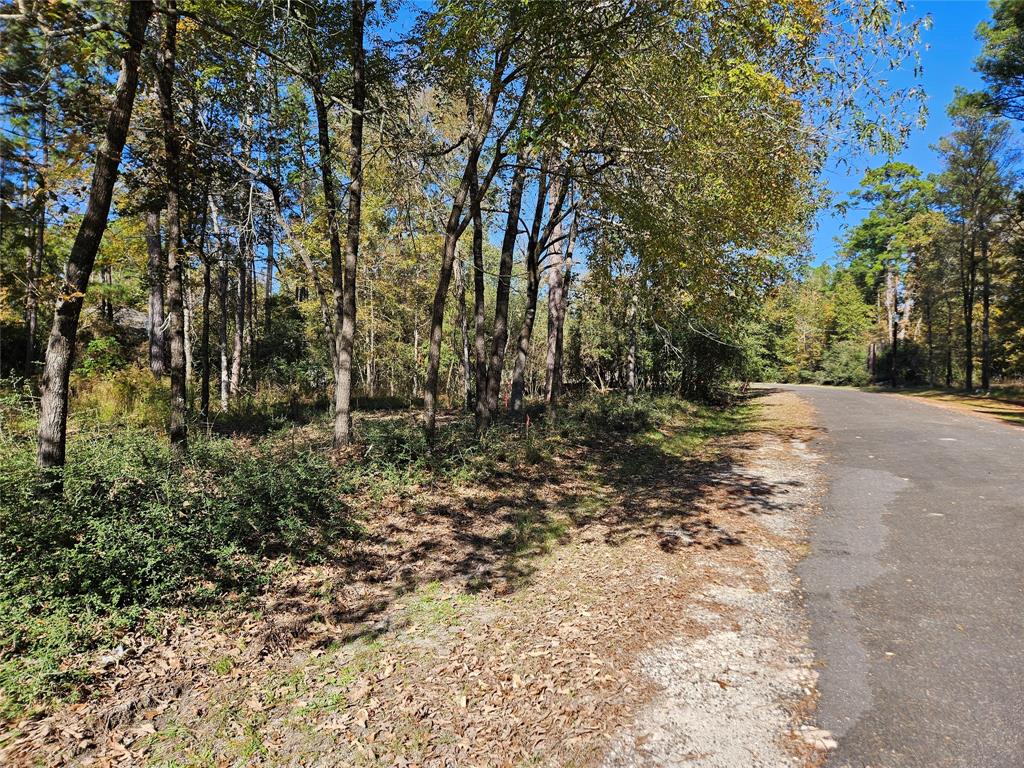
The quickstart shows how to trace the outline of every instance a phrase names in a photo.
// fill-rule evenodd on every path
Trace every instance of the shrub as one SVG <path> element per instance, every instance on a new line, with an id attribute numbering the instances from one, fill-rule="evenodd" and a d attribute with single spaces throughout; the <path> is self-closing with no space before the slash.
<path id="1" fill-rule="evenodd" d="M 635 396 L 632 402 L 622 393 L 594 393 L 573 404 L 570 410 L 571 418 L 581 422 L 597 435 L 606 432 L 636 432 L 648 429 L 664 420 L 664 414 L 660 413 L 657 402 L 649 396 Z"/>
<path id="2" fill-rule="evenodd" d="M 867 368 L 867 352 L 864 344 L 856 341 L 844 341 L 833 346 L 826 351 L 822 359 L 821 370 L 817 372 L 815 379 L 816 383 L 824 384 L 862 386 L 869 384 L 870 378 Z"/>
<path id="3" fill-rule="evenodd" d="M 113 336 L 100 336 L 89 341 L 85 349 L 80 365 L 81 371 L 87 376 L 107 373 L 125 365 L 125 361 L 120 342 Z"/>
<path id="4" fill-rule="evenodd" d="M 167 378 L 156 380 L 148 370 L 136 367 L 130 367 L 112 371 L 101 377 L 85 377 L 76 375 L 74 382 L 74 401 L 72 410 L 80 416 L 89 416 L 93 421 L 103 424 L 126 424 L 136 426 L 146 426 L 163 429 L 169 420 L 169 394 Z"/>
<path id="5" fill-rule="evenodd" d="M 264 586 L 277 556 L 307 561 L 320 559 L 339 540 L 359 534 L 347 511 L 336 471 L 326 460 L 310 452 L 269 445 L 254 449 L 240 448 L 223 439 L 195 440 L 193 452 L 180 466 L 174 464 L 166 446 L 145 430 L 125 430 L 116 438 L 96 434 L 75 440 L 64 472 L 64 492 L 53 499 L 40 492 L 30 442 L 0 439 L 0 628 L 0 644 L 15 651 L 0 662 L 0 688 L 4 694 L 0 709 L 12 711 L 32 700 L 43 689 L 59 690 L 73 682 L 60 662 L 63 656 L 96 643 L 101 626 L 136 621 L 147 608 L 204 603 L 233 594 L 252 594 Z"/>

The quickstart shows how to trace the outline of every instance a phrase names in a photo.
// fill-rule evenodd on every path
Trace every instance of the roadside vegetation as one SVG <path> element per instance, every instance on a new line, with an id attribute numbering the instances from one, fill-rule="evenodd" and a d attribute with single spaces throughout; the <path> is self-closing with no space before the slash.
<path id="1" fill-rule="evenodd" d="M 986 83 L 985 90 L 974 93 L 959 88 L 946 110 L 954 128 L 932 148 L 941 163 L 941 172 L 926 175 L 909 163 L 891 161 L 867 171 L 860 185 L 840 207 L 867 211 L 864 217 L 842 235 L 835 263 L 797 270 L 766 303 L 763 312 L 765 367 L 772 378 L 784 381 L 852 385 L 883 384 L 890 387 L 921 387 L 979 393 L 994 400 L 1010 398 L 1024 373 L 1024 219 L 1021 144 L 1013 122 L 1023 116 L 1020 106 L 1024 68 L 1020 6 L 1014 2 L 993 2 L 993 19 L 976 30 L 982 49 L 974 65 Z"/>
<path id="2" fill-rule="evenodd" d="M 708 440 L 741 431 L 750 424 L 750 405 L 695 406 L 670 396 L 635 398 L 612 393 L 572 401 L 556 424 L 497 424 L 483 443 L 474 438 L 471 417 L 448 419 L 440 428 L 433 450 L 409 411 L 357 419 L 358 450 L 343 460 L 326 459 L 321 447 L 331 439 L 326 415 L 303 427 L 288 426 L 260 436 L 198 437 L 184 463 L 175 459 L 152 425 L 77 420 L 70 444 L 76 449 L 65 470 L 63 496 L 37 495 L 31 431 L 10 430 L 0 436 L 0 555 L 0 642 L 6 651 L 0 662 L 0 714 L 15 719 L 56 699 L 87 696 L 95 672 L 93 650 L 113 647 L 124 633 L 160 633 L 169 610 L 187 609 L 199 620 L 210 611 L 245 614 L 277 582 L 307 567 L 338 565 L 351 555 L 354 545 L 368 535 L 367 523 L 391 503 L 415 518 L 427 495 L 451 499 L 501 481 L 515 486 L 556 453 L 573 453 L 588 466 L 604 461 L 613 450 L 639 462 L 624 473 L 652 471 L 649 454 L 689 460 Z M 496 537 L 503 569 L 510 573 L 520 559 L 542 552 L 585 519 L 588 504 L 601 511 L 599 496 L 551 513 L 522 509 Z M 5 424 L 33 424 L 29 405 L 9 395 L 5 401 Z M 581 467 L 578 478 L 585 480 L 590 470 Z"/>

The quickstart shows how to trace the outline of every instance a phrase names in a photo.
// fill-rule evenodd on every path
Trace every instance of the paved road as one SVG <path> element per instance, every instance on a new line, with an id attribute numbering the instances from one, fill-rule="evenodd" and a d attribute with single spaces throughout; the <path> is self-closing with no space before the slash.
<path id="1" fill-rule="evenodd" d="M 788 387 L 816 408 L 826 432 L 817 447 L 830 456 L 824 467 L 832 485 L 812 534 L 812 551 L 800 568 L 812 625 L 811 640 L 821 666 L 819 724 L 835 733 L 839 744 L 827 766 L 861 768 L 1024 768 L 1024 429 L 897 396 L 819 387 Z"/>

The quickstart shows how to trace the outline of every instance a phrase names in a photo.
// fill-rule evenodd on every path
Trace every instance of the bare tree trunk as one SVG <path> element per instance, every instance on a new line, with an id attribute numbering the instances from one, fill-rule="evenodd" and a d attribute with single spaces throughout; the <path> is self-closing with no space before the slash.
<path id="1" fill-rule="evenodd" d="M 220 402 L 221 412 L 227 411 L 230 392 L 230 360 L 228 344 L 228 305 L 229 279 L 227 266 L 221 256 L 218 277 L 218 293 L 219 313 L 218 338 L 220 354 L 220 374 L 219 378 Z"/>
<path id="2" fill-rule="evenodd" d="M 531 341 L 536 312 L 540 278 L 540 262 L 544 245 L 541 235 L 545 204 L 547 200 L 549 191 L 556 192 L 552 197 L 552 208 L 557 195 L 556 186 L 559 182 L 557 176 L 554 184 L 549 184 L 548 171 L 548 160 L 546 156 L 542 163 L 538 183 L 534 214 L 528 241 L 526 256 L 527 285 L 524 318 L 518 340 L 511 387 L 510 411 L 514 414 L 521 414 L 524 406 L 525 386 L 525 379 Z"/>
<path id="3" fill-rule="evenodd" d="M 946 342 L 945 371 L 945 384 L 947 388 L 952 388 L 954 379 L 953 370 L 953 312 L 951 302 L 947 297 L 946 304 Z"/>
<path id="4" fill-rule="evenodd" d="M 973 343 L 973 317 L 977 277 L 976 245 L 972 234 L 970 249 L 966 249 L 965 245 L 961 243 L 961 279 L 962 307 L 964 325 L 965 363 L 965 379 L 964 386 L 967 391 L 973 391 L 974 354 Z"/>
<path id="5" fill-rule="evenodd" d="M 419 345 L 419 335 L 418 318 L 414 317 L 413 340 L 413 347 L 412 388 L 413 397 L 419 396 L 419 362 L 420 358 Z"/>
<path id="6" fill-rule="evenodd" d="M 636 373 L 637 339 L 636 329 L 637 317 L 637 297 L 634 289 L 631 297 L 626 319 L 628 327 L 628 342 L 626 372 L 626 386 L 627 402 L 633 403 L 636 391 Z"/>
<path id="7" fill-rule="evenodd" d="M 352 372 L 357 304 L 356 285 L 361 219 L 363 119 L 366 92 L 365 71 L 364 26 L 367 7 L 363 0 L 351 0 L 352 26 L 352 54 L 351 58 L 352 94 L 352 112 L 350 130 L 350 181 L 348 195 L 348 219 L 347 223 L 341 332 L 339 340 L 338 371 L 335 394 L 335 448 L 351 443 L 352 418 L 351 414 Z"/>
<path id="8" fill-rule="evenodd" d="M 147 249 L 147 280 L 149 291 L 147 319 L 147 328 L 149 340 L 149 364 L 152 374 L 159 379 L 166 371 L 166 347 L 164 335 L 164 278 L 165 268 L 160 229 L 160 215 L 158 210 L 152 210 L 145 213 L 145 233 Z"/>
<path id="9" fill-rule="evenodd" d="M 424 430 L 432 441 L 435 433 L 439 374 L 445 304 L 450 285 L 458 239 L 464 229 L 461 219 L 468 192 L 468 180 L 464 177 L 453 203 L 446 228 L 438 282 L 431 308 L 431 319 L 428 343 L 428 364 L 424 392 Z"/>
<path id="10" fill-rule="evenodd" d="M 536 313 L 539 288 L 539 273 L 537 248 L 528 249 L 527 256 L 527 284 L 525 313 L 518 340 L 511 387 L 510 411 L 514 414 L 520 414 L 524 411 L 525 378 L 533 329 Z"/>
<path id="11" fill-rule="evenodd" d="M 242 235 L 240 240 L 236 257 L 236 286 L 235 322 L 233 333 L 233 346 L 229 387 L 230 396 L 235 399 L 239 396 L 241 387 L 244 350 L 244 336 L 246 321 L 247 268 L 245 256 L 247 235 Z"/>
<path id="12" fill-rule="evenodd" d="M 102 317 L 109 322 L 113 322 L 114 316 L 114 310 L 111 295 L 112 295 L 113 277 L 111 265 L 102 265 L 100 272 L 100 283 L 105 287 L 100 309 Z"/>
<path id="13" fill-rule="evenodd" d="M 564 270 L 560 285 L 557 321 L 555 332 L 555 346 L 553 366 L 551 372 L 551 384 L 548 402 L 548 409 L 552 420 L 556 418 L 559 397 L 563 386 L 563 367 L 564 327 L 567 314 L 568 298 L 571 282 L 572 259 L 577 231 L 577 224 L 574 218 L 569 230 L 563 262 Z"/>
<path id="14" fill-rule="evenodd" d="M 333 408 L 334 413 L 333 430 L 333 441 L 336 448 L 347 443 L 348 425 L 347 413 L 343 418 L 339 410 L 342 374 L 340 360 L 340 351 L 344 301 L 344 265 L 337 216 L 337 204 L 326 103 L 320 90 L 316 88 L 312 92 L 317 121 L 320 168 L 327 220 L 330 249 L 332 285 L 331 317 L 327 326 L 335 388 Z"/>
<path id="15" fill-rule="evenodd" d="M 255 230 L 252 238 L 249 242 L 246 267 L 247 272 L 246 281 L 247 286 L 245 307 L 246 317 L 243 346 L 245 353 L 243 361 L 243 368 L 242 381 L 254 386 L 252 367 L 257 343 L 255 336 L 257 325 L 257 321 L 255 296 L 258 289 L 255 270 Z"/>
<path id="16" fill-rule="evenodd" d="M 508 57 L 507 47 L 495 57 L 489 92 L 481 118 L 475 125 L 462 178 L 453 198 L 446 225 L 437 285 L 432 305 L 428 354 L 428 366 L 424 396 L 424 428 L 429 440 L 433 440 L 435 433 L 437 402 L 437 389 L 445 305 L 449 289 L 458 240 L 469 222 L 463 219 L 463 211 L 472 190 L 477 188 L 477 198 L 486 191 L 504 154 L 496 150 L 490 170 L 483 185 L 479 185 L 478 166 L 483 140 L 490 128 L 499 96 L 503 87 L 503 73 Z"/>
<path id="17" fill-rule="evenodd" d="M 194 295 L 187 266 L 183 265 L 184 312 L 185 368 L 185 377 L 187 385 L 190 385 L 193 379 L 194 365 L 193 355 L 194 347 Z"/>
<path id="18" fill-rule="evenodd" d="M 181 238 L 179 208 L 180 184 L 180 143 L 174 114 L 173 85 L 175 73 L 176 38 L 177 25 L 176 0 L 168 0 L 165 22 L 165 36 L 158 69 L 158 90 L 164 140 L 167 185 L 167 252 L 168 278 L 167 291 L 169 318 L 171 415 L 169 432 L 172 448 L 179 452 L 187 451 L 187 386 L 183 267 L 180 249 Z"/>
<path id="19" fill-rule="evenodd" d="M 214 198 L 211 194 L 208 198 L 214 235 L 217 241 L 215 251 L 218 255 L 218 308 L 219 312 L 218 325 L 219 373 L 219 400 L 222 413 L 228 409 L 229 388 L 229 372 L 230 366 L 228 348 L 228 303 L 229 281 L 227 266 L 223 254 L 223 243 L 221 239 L 220 218 L 218 208 Z"/>
<path id="20" fill-rule="evenodd" d="M 203 282 L 202 305 L 203 320 L 201 330 L 200 355 L 202 366 L 202 373 L 200 397 L 200 415 L 203 420 L 208 420 L 209 416 L 211 365 L 210 346 L 210 327 L 211 269 L 210 259 L 207 254 L 203 254 Z"/>
<path id="21" fill-rule="evenodd" d="M 375 309 L 373 295 L 373 276 L 368 272 L 367 275 L 367 286 L 369 298 L 369 306 L 370 318 L 368 338 L 369 344 L 369 354 L 367 360 L 367 371 L 368 393 L 370 397 L 376 397 L 376 385 L 378 377 L 378 369 L 376 355 L 375 335 L 376 325 Z"/>
<path id="22" fill-rule="evenodd" d="M 508 198 L 508 210 L 500 257 L 491 344 L 490 360 L 487 373 L 486 410 L 480 428 L 485 431 L 497 409 L 508 336 L 508 322 L 509 300 L 511 289 L 511 278 L 526 172 L 526 157 L 519 156 L 514 172 Z"/>
<path id="23" fill-rule="evenodd" d="M 547 340 L 545 367 L 545 399 L 549 406 L 554 398 L 555 382 L 555 363 L 559 325 L 559 316 L 562 305 L 562 294 L 564 271 L 563 250 L 561 240 L 562 229 L 561 224 L 556 224 L 553 233 L 554 242 L 549 250 L 550 256 L 548 267 L 548 307 Z"/>
<path id="24" fill-rule="evenodd" d="M 982 290 L 982 333 L 981 386 L 984 391 L 989 391 L 991 384 L 991 345 L 990 330 L 991 280 L 990 257 L 987 239 L 983 238 L 981 242 Z"/>
<path id="25" fill-rule="evenodd" d="M 474 402 L 473 379 L 473 372 L 470 357 L 470 350 L 467 312 L 465 266 L 461 259 L 456 266 L 456 281 L 457 321 L 459 336 L 459 341 L 456 351 L 461 361 L 463 376 L 466 411 L 472 411 Z"/>
<path id="26" fill-rule="evenodd" d="M 265 340 L 269 335 L 271 330 L 271 300 L 273 292 L 273 278 L 275 261 L 274 257 L 275 243 L 273 228 L 273 224 L 271 222 L 268 226 L 269 233 L 267 243 L 266 270 L 264 288 L 264 324 L 263 335 Z"/>
<path id="27" fill-rule="evenodd" d="M 485 292 L 483 250 L 483 225 L 477 178 L 475 174 L 471 184 L 471 217 L 473 230 L 472 242 L 474 308 L 475 403 L 475 423 L 478 435 L 487 420 L 488 407 L 487 398 L 488 372 L 485 327 Z"/>
<path id="28" fill-rule="evenodd" d="M 47 347 L 45 368 L 42 376 L 37 461 L 41 469 L 61 468 L 65 462 L 68 403 L 68 387 L 82 303 L 107 221 L 114 186 L 132 114 L 138 81 L 138 68 L 145 37 L 145 30 L 154 6 L 147 0 L 129 3 L 127 14 L 127 46 L 121 54 L 120 72 L 114 91 L 114 100 L 108 116 L 104 139 L 98 148 L 86 209 L 70 252 L 62 288 L 59 293 Z"/>
<path id="29" fill-rule="evenodd" d="M 928 352 L 927 362 L 928 378 L 929 385 L 935 386 L 936 380 L 934 365 L 934 323 L 933 319 L 934 309 L 932 300 L 928 300 L 925 304 L 924 311 L 926 322 L 926 340 Z"/>

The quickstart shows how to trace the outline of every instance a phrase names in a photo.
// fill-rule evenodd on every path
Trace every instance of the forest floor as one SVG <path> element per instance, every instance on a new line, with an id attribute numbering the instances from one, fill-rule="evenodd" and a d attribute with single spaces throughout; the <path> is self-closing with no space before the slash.
<path id="1" fill-rule="evenodd" d="M 995 387 L 988 393 L 966 393 L 961 391 L 936 388 L 911 388 L 894 391 L 894 393 L 924 399 L 934 404 L 965 411 L 992 418 L 1008 423 L 1024 426 L 1024 390 L 1020 387 Z"/>
<path id="2" fill-rule="evenodd" d="M 0 762 L 5 765 L 300 766 L 430 766 L 597 765 L 804 766 L 820 764 L 830 736 L 812 727 L 815 677 L 793 564 L 806 552 L 806 530 L 821 491 L 818 458 L 807 445 L 816 432 L 812 411 L 791 393 L 760 389 L 744 405 L 701 418 L 683 416 L 635 438 L 567 446 L 550 459 L 464 487 L 422 487 L 411 502 L 386 503 L 366 521 L 367 534 L 353 544 L 344 561 L 286 570 L 254 609 L 241 613 L 176 613 L 157 637 L 139 632 L 95 660 L 98 682 L 87 699 L 12 725 L 0 738 Z"/>

